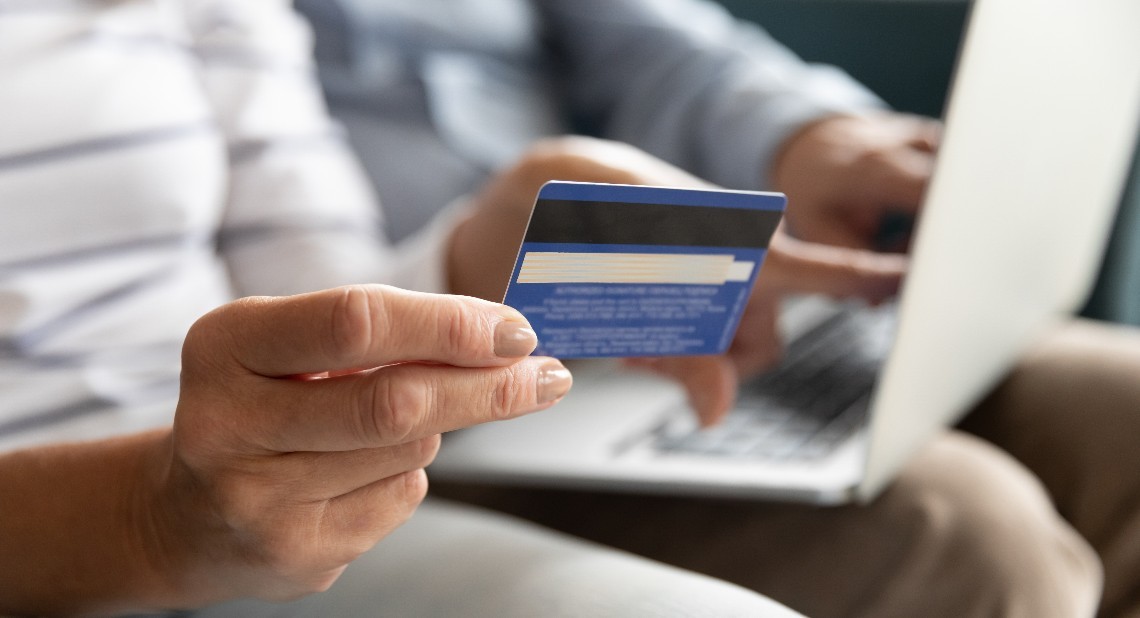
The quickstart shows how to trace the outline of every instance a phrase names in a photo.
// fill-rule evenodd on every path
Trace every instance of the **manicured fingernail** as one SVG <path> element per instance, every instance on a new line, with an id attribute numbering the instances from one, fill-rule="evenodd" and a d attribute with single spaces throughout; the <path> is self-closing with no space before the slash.
<path id="1" fill-rule="evenodd" d="M 536 333 L 526 322 L 510 320 L 500 321 L 496 327 L 495 332 L 494 351 L 497 356 L 507 358 L 513 358 L 527 356 L 534 350 L 538 342 Z"/>
<path id="2" fill-rule="evenodd" d="M 570 389 L 573 381 L 571 373 L 559 362 L 554 359 L 543 364 L 539 370 L 537 390 L 537 401 L 541 404 L 549 403 L 557 400 L 564 396 Z"/>

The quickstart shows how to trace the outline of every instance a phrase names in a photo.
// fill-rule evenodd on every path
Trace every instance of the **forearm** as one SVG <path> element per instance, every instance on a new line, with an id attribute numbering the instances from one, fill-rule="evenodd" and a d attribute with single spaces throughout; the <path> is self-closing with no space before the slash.
<path id="1" fill-rule="evenodd" d="M 0 456 L 0 613 L 37 614 L 114 613 L 165 607 L 176 602 L 169 577 L 155 561 L 152 543 L 151 501 L 159 479 L 165 472 L 158 463 L 169 429 L 105 441 L 60 445 L 20 451 Z"/>
<path id="2" fill-rule="evenodd" d="M 837 70 L 806 64 L 760 29 L 734 19 L 718 3 L 692 0 L 543 0 L 538 3 L 551 30 L 551 38 L 567 66 L 566 77 L 575 112 L 597 120 L 605 137 L 633 144 L 715 183 L 734 188 L 767 188 L 767 174 L 777 147 L 801 126 L 824 116 L 876 108 L 882 104 L 874 95 Z"/>

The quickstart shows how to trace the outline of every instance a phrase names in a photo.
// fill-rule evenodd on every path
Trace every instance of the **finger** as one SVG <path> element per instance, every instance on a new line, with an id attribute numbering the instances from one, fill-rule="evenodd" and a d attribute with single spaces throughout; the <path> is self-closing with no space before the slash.
<path id="1" fill-rule="evenodd" d="M 573 382 L 569 371 L 557 360 L 544 357 L 528 357 L 507 368 L 470 368 L 412 363 L 394 365 L 347 376 L 310 381 L 264 380 L 249 384 L 246 395 L 257 402 L 256 409 L 268 411 L 250 423 L 245 439 L 255 447 L 275 452 L 314 451 L 339 451 L 390 446 L 481 423 L 512 418 L 549 407 L 565 396 Z"/>
<path id="2" fill-rule="evenodd" d="M 777 364 L 783 355 L 784 348 L 778 327 L 778 319 L 780 307 L 779 296 L 766 293 L 761 289 L 752 295 L 727 355 L 735 365 L 738 376 L 746 378 L 771 368 Z"/>
<path id="3" fill-rule="evenodd" d="M 735 404 L 735 396 L 738 384 L 736 371 L 731 361 L 723 356 L 690 356 L 686 357 L 661 357 L 641 366 L 676 380 L 683 386 L 687 393 L 689 402 L 702 426 L 708 427 L 721 422 Z"/>
<path id="4" fill-rule="evenodd" d="M 426 496 L 428 485 L 426 474 L 423 470 L 415 470 L 386 478 L 329 501 L 321 522 L 321 537 L 330 562 L 346 564 L 363 554 L 409 519 Z"/>
<path id="5" fill-rule="evenodd" d="M 803 241 L 854 249 L 866 249 L 870 247 L 879 213 L 868 210 L 857 214 L 847 213 L 837 213 L 825 219 L 820 219 L 810 222 L 798 221 L 793 225 L 788 226 L 789 233 L 795 238 Z"/>
<path id="6" fill-rule="evenodd" d="M 873 198 L 877 203 L 888 205 L 893 209 L 915 214 L 920 207 L 935 164 L 935 159 L 932 152 L 907 147 L 896 149 L 882 167 L 868 176 L 866 186 L 874 192 Z"/>
<path id="7" fill-rule="evenodd" d="M 434 460 L 440 445 L 440 435 L 433 436 L 393 446 L 337 452 L 296 452 L 263 459 L 265 465 L 274 467 L 273 474 L 282 481 L 278 484 L 290 499 L 309 502 L 332 499 L 383 479 L 426 467 Z"/>
<path id="8" fill-rule="evenodd" d="M 902 133 L 896 141 L 877 149 L 873 149 L 850 168 L 850 181 L 846 184 L 860 194 L 860 201 L 914 214 L 920 206 L 935 165 L 935 150 L 939 136 L 932 123 L 919 119 L 914 119 L 897 125 Z"/>
<path id="9" fill-rule="evenodd" d="M 943 130 L 943 126 L 941 122 L 932 118 L 920 117 L 911 117 L 914 125 L 911 131 L 910 139 L 907 142 L 909 146 L 923 152 L 930 153 L 936 152 L 942 141 Z"/>
<path id="10" fill-rule="evenodd" d="M 462 366 L 502 366 L 531 353 L 538 341 L 523 316 L 511 308 L 473 298 L 416 293 L 379 285 L 362 285 L 282 298 L 248 298 L 227 305 L 198 320 L 187 339 L 190 353 L 199 353 L 207 366 L 216 365 L 219 354 L 226 354 L 244 369 L 259 375 L 276 377 L 379 366 L 402 361 L 432 361 Z"/>
<path id="11" fill-rule="evenodd" d="M 758 280 L 758 288 L 783 294 L 792 293 L 820 293 L 836 298 L 860 298 L 873 302 L 880 302 L 897 293 L 908 263 L 906 256 L 895 254 L 886 254 L 800 241 L 781 236 L 774 239 L 765 258 Z"/>

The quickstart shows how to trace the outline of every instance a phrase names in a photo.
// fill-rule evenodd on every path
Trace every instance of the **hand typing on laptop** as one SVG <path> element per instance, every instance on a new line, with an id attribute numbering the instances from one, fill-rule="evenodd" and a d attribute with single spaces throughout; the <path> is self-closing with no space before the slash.
<path id="1" fill-rule="evenodd" d="M 779 301 L 786 295 L 809 293 L 879 302 L 895 294 L 907 264 L 904 255 L 870 252 L 870 240 L 853 241 L 874 233 L 874 226 L 867 223 L 903 203 L 916 210 L 925 176 L 918 178 L 920 158 L 929 158 L 932 146 L 929 123 L 887 115 L 823 120 L 793 139 L 780 163 L 780 179 L 787 178 L 789 201 L 787 219 L 794 223 L 803 219 L 825 219 L 826 226 L 804 226 L 810 237 L 794 238 L 781 228 L 773 238 L 759 278 L 732 345 L 727 355 L 629 359 L 629 363 L 672 377 L 683 385 L 703 425 L 716 424 L 733 406 L 740 378 L 769 368 L 780 358 L 782 346 L 776 327 Z M 499 300 L 539 188 L 549 180 L 707 188 L 712 185 L 628 145 L 583 137 L 567 137 L 540 142 L 515 164 L 490 182 L 473 200 L 473 214 L 454 231 L 449 259 L 453 286 L 459 292 Z M 864 173 L 852 174 L 846 162 L 857 157 Z M 842 238 L 852 241 L 834 244 L 819 244 Z M 799 193 L 807 195 L 802 204 L 796 203 Z"/>
<path id="2" fill-rule="evenodd" d="M 812 124 L 799 132 L 783 149 L 776 161 L 772 175 L 774 188 L 791 196 L 786 218 L 789 232 L 798 238 L 831 245 L 864 249 L 881 248 L 882 225 L 894 215 L 915 217 L 933 169 L 936 150 L 941 138 L 941 124 L 931 119 L 908 115 L 885 114 L 833 117 Z M 904 236 L 894 239 L 887 249 L 904 250 L 908 239 Z"/>

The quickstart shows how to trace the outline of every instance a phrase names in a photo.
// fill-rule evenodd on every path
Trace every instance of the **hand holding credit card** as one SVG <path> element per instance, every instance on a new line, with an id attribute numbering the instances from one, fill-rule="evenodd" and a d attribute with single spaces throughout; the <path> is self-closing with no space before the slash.
<path id="1" fill-rule="evenodd" d="M 540 343 L 535 353 L 563 358 L 664 356 L 722 354 L 728 350 L 786 203 L 783 194 L 565 182 L 544 184 L 538 196 L 503 302 L 523 312 L 538 335 Z"/>

